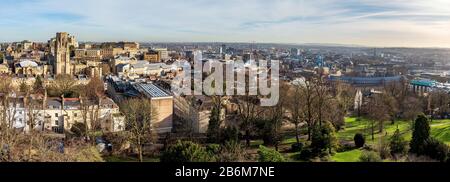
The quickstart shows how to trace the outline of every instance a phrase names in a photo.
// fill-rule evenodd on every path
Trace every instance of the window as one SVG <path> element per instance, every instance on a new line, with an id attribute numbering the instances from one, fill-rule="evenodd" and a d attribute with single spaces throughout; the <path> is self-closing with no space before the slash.
<path id="1" fill-rule="evenodd" d="M 19 111 L 19 114 L 22 114 L 22 111 Z"/>
<path id="2" fill-rule="evenodd" d="M 19 122 L 22 123 L 22 118 L 21 119 L 20 117 Z"/>
<path id="3" fill-rule="evenodd" d="M 77 117 L 77 113 L 74 113 L 74 117 Z"/>
<path id="4" fill-rule="evenodd" d="M 58 117 L 58 113 L 55 113 L 55 117 Z"/>
<path id="5" fill-rule="evenodd" d="M 59 125 L 59 124 L 58 120 L 55 120 L 55 125 Z"/>

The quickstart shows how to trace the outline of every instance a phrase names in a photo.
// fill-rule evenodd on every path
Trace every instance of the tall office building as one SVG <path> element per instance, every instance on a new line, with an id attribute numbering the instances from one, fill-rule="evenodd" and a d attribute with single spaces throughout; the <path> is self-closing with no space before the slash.
<path id="1" fill-rule="evenodd" d="M 201 63 L 203 60 L 202 51 L 198 50 L 194 51 L 193 52 L 193 61 L 196 63 Z"/>
<path id="2" fill-rule="evenodd" d="M 58 75 L 61 74 L 71 74 L 70 63 L 70 45 L 69 34 L 65 32 L 59 32 L 56 34 L 55 47 L 55 58 L 53 66 L 54 68 L 54 74 Z"/>
<path id="3" fill-rule="evenodd" d="M 154 50 L 158 52 L 159 58 L 160 60 L 165 61 L 169 59 L 170 58 L 169 56 L 168 49 L 166 48 L 155 48 Z"/>

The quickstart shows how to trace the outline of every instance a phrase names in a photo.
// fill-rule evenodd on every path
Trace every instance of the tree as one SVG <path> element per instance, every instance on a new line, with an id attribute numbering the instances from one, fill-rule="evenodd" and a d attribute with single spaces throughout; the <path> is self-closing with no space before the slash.
<path id="1" fill-rule="evenodd" d="M 238 141 L 227 141 L 222 145 L 220 147 L 220 151 L 214 155 L 218 156 L 217 157 L 216 161 L 219 162 L 243 162 L 246 160 L 245 155 L 246 157 L 246 153 L 244 149 Z"/>
<path id="2" fill-rule="evenodd" d="M 337 138 L 335 132 L 334 126 L 329 122 L 325 122 L 322 126 L 318 125 L 317 124 L 313 130 L 313 134 L 312 138 L 311 143 L 312 152 L 316 155 L 319 155 L 323 153 L 321 152 L 327 152 L 328 154 L 332 154 L 333 150 L 337 148 L 338 144 Z"/>
<path id="3" fill-rule="evenodd" d="M 397 101 L 394 96 L 392 96 L 388 94 L 383 94 L 382 99 L 383 97 L 383 103 L 384 105 L 387 109 L 387 114 L 392 124 L 394 124 L 397 117 L 398 111 L 398 105 Z M 382 132 L 384 127 L 383 124 L 385 123 L 381 122 L 380 124 L 379 131 Z"/>
<path id="4" fill-rule="evenodd" d="M 262 113 L 259 121 L 261 121 L 263 125 L 262 129 L 262 133 L 263 139 L 265 145 L 271 145 L 275 146 L 275 150 L 279 151 L 278 150 L 278 146 L 282 139 L 281 129 L 286 113 L 286 106 L 288 102 L 287 92 L 289 87 L 285 84 L 281 84 L 280 87 L 280 95 L 278 103 L 275 106 L 263 108 L 264 112 Z"/>
<path id="5" fill-rule="evenodd" d="M 221 141 L 222 143 L 231 142 L 237 142 L 239 139 L 239 129 L 238 131 L 237 127 L 231 126 L 229 126 L 219 132 L 221 132 Z"/>
<path id="6" fill-rule="evenodd" d="M 403 119 L 405 119 L 411 121 L 411 123 L 414 123 L 414 121 L 421 112 L 422 114 L 423 109 L 422 108 L 422 102 L 417 98 L 413 96 L 408 96 L 400 103 L 402 103 L 401 105 L 403 109 L 401 112 L 402 114 Z M 413 126 L 412 124 L 411 126 Z"/>
<path id="7" fill-rule="evenodd" d="M 205 148 L 200 146 L 200 145 L 190 141 L 182 141 L 178 140 L 177 143 L 169 147 L 162 153 L 161 158 L 161 162 L 174 162 L 178 163 L 185 162 L 209 162 L 211 159 L 211 157 L 205 149 Z"/>
<path id="8" fill-rule="evenodd" d="M 410 152 L 415 153 L 420 155 L 424 154 L 424 149 L 425 143 L 430 137 L 430 127 L 429 122 L 426 116 L 422 114 L 420 115 L 419 115 L 414 124 L 412 139 L 410 143 Z"/>
<path id="9" fill-rule="evenodd" d="M 61 74 L 59 76 L 58 74 L 53 82 L 53 84 L 51 84 L 49 93 L 51 96 L 55 96 L 58 97 L 62 95 L 66 96 L 64 97 L 69 97 L 73 96 L 74 92 L 74 86 L 75 86 L 77 82 L 71 75 Z"/>
<path id="10" fill-rule="evenodd" d="M 326 86 L 322 77 L 321 77 L 316 80 L 315 81 L 315 86 L 314 88 L 316 99 L 315 107 L 317 111 L 317 118 L 319 126 L 321 126 L 324 121 L 325 119 L 326 121 L 325 113 L 324 111 L 326 110 L 328 105 L 327 104 L 331 103 L 328 101 L 332 98 L 331 97 L 329 93 L 329 88 Z"/>
<path id="11" fill-rule="evenodd" d="M 275 150 L 270 149 L 262 145 L 259 146 L 258 154 L 259 156 L 258 161 L 261 162 L 285 162 L 286 160 L 280 153 Z"/>
<path id="12" fill-rule="evenodd" d="M 19 91 L 25 93 L 29 92 L 30 91 L 30 87 L 29 86 L 26 82 L 26 81 L 23 80 L 23 82 L 22 80 L 19 86 Z"/>
<path id="13" fill-rule="evenodd" d="M 261 112 L 259 108 L 258 107 L 259 101 L 258 97 L 254 96 L 245 95 L 245 96 L 238 97 L 235 102 L 238 106 L 237 110 L 237 114 L 240 120 L 240 128 L 244 133 L 244 137 L 246 142 L 246 146 L 249 147 L 252 134 L 254 133 L 255 126 L 255 122 L 257 118 Z"/>
<path id="14" fill-rule="evenodd" d="M 380 133 L 382 131 L 383 127 L 383 122 L 389 119 L 390 117 L 388 108 L 385 104 L 383 100 L 383 95 L 377 94 L 371 97 L 368 104 L 365 106 L 365 110 L 367 114 L 367 116 L 370 122 L 371 136 L 372 140 L 374 140 L 374 139 L 376 123 L 378 121 Z"/>
<path id="15" fill-rule="evenodd" d="M 303 102 L 299 102 L 300 99 L 301 101 L 301 86 L 299 85 L 295 85 L 290 89 L 288 94 L 291 99 L 289 100 L 287 104 L 288 110 L 288 115 L 287 120 L 293 124 L 294 124 L 295 128 L 296 143 L 300 146 L 300 125 L 303 121 L 304 117 L 303 112 L 304 105 L 303 107 Z"/>
<path id="16" fill-rule="evenodd" d="M 304 105 L 303 110 L 305 118 L 306 124 L 307 122 L 308 137 L 308 141 L 312 139 L 312 131 L 314 128 L 316 123 L 315 120 L 315 114 L 314 109 L 315 109 L 314 105 L 316 101 L 316 98 L 314 90 L 315 85 L 311 82 L 306 80 L 304 84 L 301 88 L 301 94 L 303 97 L 302 99 L 305 104 Z"/>
<path id="17" fill-rule="evenodd" d="M 152 105 L 150 100 L 146 99 L 131 99 L 123 103 L 121 108 L 123 113 L 125 117 L 126 127 L 130 135 L 130 140 L 133 145 L 137 147 L 138 154 L 140 163 L 143 161 L 143 145 L 151 142 L 156 139 L 155 134 L 156 134 L 153 130 L 152 126 L 152 122 L 156 120 L 158 114 L 156 110 Z"/>
<path id="18" fill-rule="evenodd" d="M 95 130 L 99 129 L 101 124 L 99 120 L 101 102 L 105 96 L 105 92 L 104 83 L 99 77 L 93 77 L 85 86 L 83 95 L 90 101 L 95 101 L 96 105 L 96 107 L 90 107 L 91 111 L 89 112 L 90 114 L 90 118 L 91 130 Z"/>
<path id="19" fill-rule="evenodd" d="M 356 134 L 355 134 L 354 138 L 354 142 L 356 147 L 359 148 L 363 147 L 365 144 L 365 138 L 363 134 L 359 133 L 358 133 Z"/>
<path id="20" fill-rule="evenodd" d="M 397 154 L 403 155 L 407 154 L 408 150 L 408 142 L 402 137 L 399 129 L 397 129 L 394 134 L 391 138 L 390 141 L 390 145 L 391 155 L 394 156 Z"/>
<path id="21" fill-rule="evenodd" d="M 45 90 L 43 81 L 41 76 L 39 74 L 36 78 L 36 79 L 33 85 L 33 91 L 36 93 L 43 93 Z"/>
<path id="22" fill-rule="evenodd" d="M 437 90 L 439 91 L 434 91 L 430 93 L 429 98 L 430 96 L 430 109 L 433 110 L 437 110 L 437 114 L 442 118 L 445 118 L 448 113 L 449 115 L 450 111 L 450 95 L 445 91 Z"/>
<path id="23" fill-rule="evenodd" d="M 215 143 L 219 143 L 220 139 L 220 114 L 216 107 L 213 107 L 211 113 L 208 125 L 208 129 L 207 132 L 208 142 Z"/>
<path id="24" fill-rule="evenodd" d="M 434 138 L 430 138 L 425 141 L 424 152 L 424 154 L 428 156 L 433 159 L 443 162 L 447 161 L 450 150 L 449 146 L 442 142 Z"/>
<path id="25" fill-rule="evenodd" d="M 73 124 L 70 130 L 76 137 L 80 137 L 85 136 L 87 131 L 86 128 L 85 124 L 83 123 L 77 123 Z"/>

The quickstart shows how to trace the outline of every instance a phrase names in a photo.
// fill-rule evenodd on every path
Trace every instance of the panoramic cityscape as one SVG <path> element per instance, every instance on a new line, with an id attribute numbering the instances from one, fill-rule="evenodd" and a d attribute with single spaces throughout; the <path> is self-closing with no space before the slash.
<path id="1" fill-rule="evenodd" d="M 450 3 L 443 1 L 395 1 L 383 3 L 371 0 L 338 2 L 333 0 L 315 1 L 207 1 L 121 1 L 95 1 L 8 0 L 0 2 L 8 9 L 1 12 L 0 49 L 0 162 L 290 162 L 450 162 L 450 20 Z M 135 5 L 132 14 L 123 8 L 128 4 Z"/>

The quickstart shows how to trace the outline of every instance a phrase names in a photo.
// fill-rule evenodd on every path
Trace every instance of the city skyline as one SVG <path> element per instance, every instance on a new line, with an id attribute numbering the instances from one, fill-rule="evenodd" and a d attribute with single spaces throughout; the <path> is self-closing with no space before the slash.
<path id="1" fill-rule="evenodd" d="M 167 1 L 153 0 L 149 1 L 137 0 L 116 0 L 112 3 L 103 0 L 93 1 L 84 0 L 76 1 L 36 0 L 2 0 L 4 9 L 0 14 L 3 18 L 0 22 L 0 31 L 4 36 L 0 37 L 0 42 L 7 42 L 24 40 L 39 41 L 45 41 L 54 36 L 54 32 L 64 31 L 75 35 L 81 41 L 93 41 L 97 42 L 114 41 L 161 42 L 256 42 L 301 44 L 305 43 L 334 44 L 346 44 L 382 47 L 450 47 L 450 2 L 442 0 L 422 1 L 408 1 L 400 0 L 389 2 L 383 2 L 371 0 L 356 1 L 352 0 L 342 1 L 331 0 L 311 1 L 302 0 L 268 1 L 257 0 L 243 1 L 231 0 L 224 2 L 205 0 L 198 0 L 186 2 L 177 0 Z"/>

